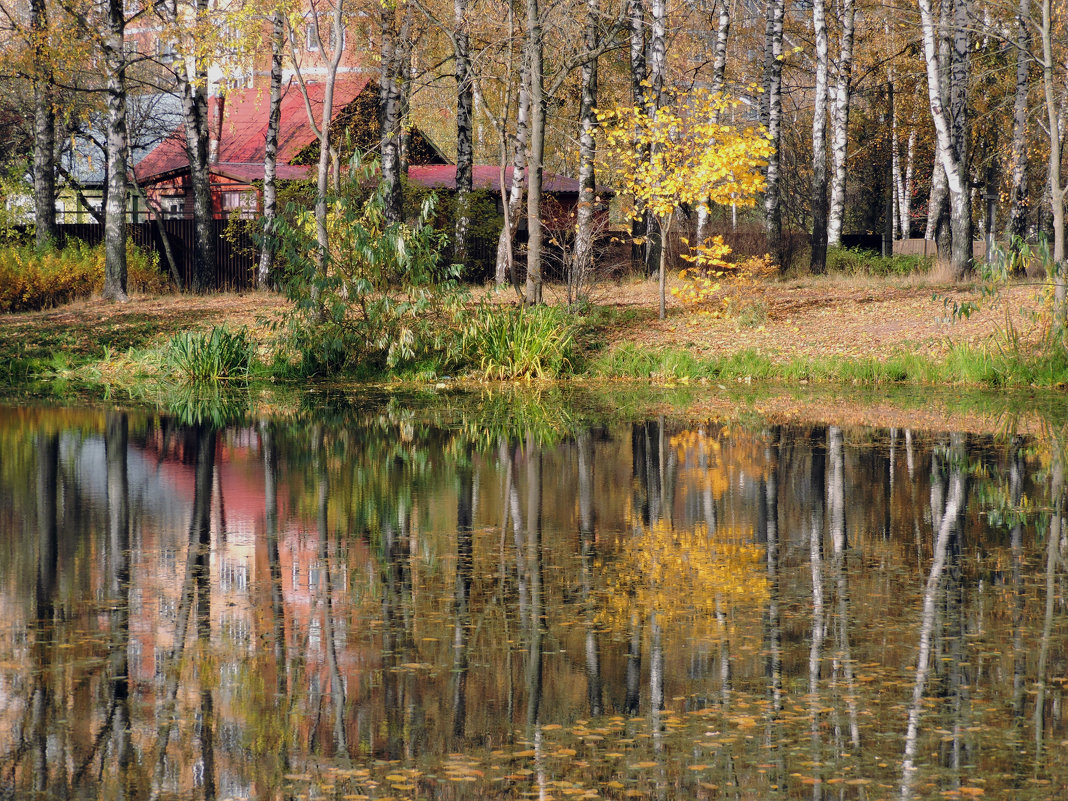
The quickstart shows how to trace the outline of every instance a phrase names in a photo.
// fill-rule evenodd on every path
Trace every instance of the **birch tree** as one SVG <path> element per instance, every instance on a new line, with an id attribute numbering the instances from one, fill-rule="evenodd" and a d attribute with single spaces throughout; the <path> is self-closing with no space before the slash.
<path id="1" fill-rule="evenodd" d="M 303 100 L 309 124 L 319 142 L 319 156 L 316 175 L 316 191 L 314 211 L 317 244 L 316 265 L 320 273 L 324 275 L 329 255 L 329 237 L 327 225 L 328 195 L 332 149 L 330 139 L 336 77 L 345 46 L 344 26 L 345 20 L 345 0 L 335 0 L 329 11 L 331 47 L 327 47 L 321 30 L 319 6 L 312 3 L 311 31 L 319 51 L 326 57 L 326 67 L 323 82 L 323 97 L 318 120 L 312 107 L 307 83 L 302 73 L 295 52 L 293 58 L 295 73 Z M 294 37 L 290 36 L 291 49 Z"/>
<path id="2" fill-rule="evenodd" d="M 1066 189 L 1061 180 L 1061 162 L 1063 154 L 1063 144 L 1062 131 L 1063 99 L 1058 96 L 1058 90 L 1063 84 L 1063 75 L 1056 75 L 1058 61 L 1054 61 L 1054 30 L 1052 0 L 1041 0 L 1041 19 L 1040 26 L 1042 79 L 1045 104 L 1047 133 L 1049 138 L 1048 183 L 1054 239 L 1053 255 L 1055 283 L 1055 296 L 1058 318 L 1064 320 L 1064 308 L 1068 293 L 1063 275 L 1065 252 L 1064 210 Z"/>
<path id="3" fill-rule="evenodd" d="M 945 177 L 950 203 L 950 223 L 952 235 L 951 270 L 954 277 L 960 279 L 970 270 L 972 255 L 972 224 L 968 183 L 964 100 L 966 96 L 968 27 L 954 28 L 951 56 L 947 65 L 938 45 L 938 32 L 930 0 L 918 0 L 920 12 L 929 101 L 936 137 L 937 158 Z M 967 20 L 966 0 L 957 0 L 953 13 L 954 20 Z"/>
<path id="4" fill-rule="evenodd" d="M 542 24 L 538 0 L 526 0 L 526 31 L 525 56 L 529 72 L 530 116 L 530 144 L 528 154 L 527 223 L 528 231 L 527 270 L 524 299 L 527 304 L 539 304 L 542 299 L 541 257 L 542 253 L 541 205 L 545 136 L 545 105 Z"/>
<path id="5" fill-rule="evenodd" d="M 385 199 L 385 215 L 388 223 L 401 222 L 403 217 L 403 189 L 401 181 L 402 97 L 401 82 L 405 79 L 406 53 L 405 43 L 411 37 L 412 9 L 407 0 L 387 0 L 381 3 L 379 13 L 380 49 L 380 63 L 378 113 L 380 133 L 381 175 L 386 188 Z"/>
<path id="6" fill-rule="evenodd" d="M 175 61 L 174 74 L 177 91 L 182 104 L 183 126 L 190 169 L 190 180 L 193 198 L 194 256 L 190 288 L 195 292 L 205 292 L 214 286 L 215 248 L 212 227 L 213 215 L 210 180 L 209 146 L 208 55 L 212 50 L 210 42 L 215 27 L 211 19 L 208 0 L 196 0 L 190 9 L 191 19 L 176 0 L 158 6 L 170 28 L 166 33 L 181 41 L 181 56 Z"/>
<path id="7" fill-rule="evenodd" d="M 33 138 L 34 142 L 33 173 L 35 216 L 35 234 L 38 247 L 44 247 L 54 243 L 57 233 L 55 207 L 55 117 L 53 105 L 53 91 L 51 61 L 48 51 L 49 21 L 45 0 L 30 0 L 30 13 L 31 62 L 34 104 Z"/>
<path id="8" fill-rule="evenodd" d="M 457 150 L 456 173 L 456 206 L 454 240 L 454 259 L 458 264 L 466 261 L 468 248 L 467 239 L 470 226 L 470 194 L 472 190 L 474 153 L 473 148 L 473 89 L 471 71 L 470 40 L 468 13 L 468 0 L 454 0 L 454 33 L 452 38 L 454 47 L 456 91 L 456 144 Z"/>
<path id="9" fill-rule="evenodd" d="M 126 116 L 127 95 L 126 78 L 126 57 L 124 47 L 126 21 L 123 0 L 108 0 L 105 9 L 105 33 L 103 41 L 104 62 L 106 74 L 107 122 L 107 189 L 105 203 L 105 278 L 102 296 L 105 300 L 123 302 L 127 301 L 126 226 L 127 131 Z"/>
<path id="10" fill-rule="evenodd" d="M 594 216 L 596 197 L 595 146 L 596 111 L 598 91 L 598 58 L 593 58 L 584 63 L 581 69 L 581 94 L 579 114 L 579 196 L 576 211 L 575 243 L 568 285 L 575 288 L 576 292 L 569 292 L 569 300 L 574 301 L 583 284 L 583 278 L 589 270 L 592 261 Z M 599 0 L 586 0 L 587 18 L 584 37 L 586 50 L 593 53 L 599 47 L 599 27 L 600 5 Z"/>
<path id="11" fill-rule="evenodd" d="M 1012 145 L 1009 165 L 1011 172 L 1011 200 L 1008 231 L 1010 239 L 1010 247 L 1015 248 L 1017 243 L 1026 233 L 1028 198 L 1027 127 L 1028 96 L 1030 85 L 1030 19 L 1031 15 L 1030 0 L 1020 0 L 1014 22 L 1016 58 Z"/>
<path id="12" fill-rule="evenodd" d="M 827 234 L 827 182 L 826 127 L 828 83 L 828 39 L 824 0 L 814 0 L 812 13 L 816 60 L 815 95 L 812 130 L 813 176 L 811 198 L 812 224 L 810 269 L 813 274 L 823 274 L 826 270 Z"/>
<path id="13" fill-rule="evenodd" d="M 764 202 L 765 220 L 764 224 L 768 250 L 777 256 L 778 263 L 782 264 L 782 226 L 779 167 L 780 162 L 782 104 L 782 60 L 784 0 L 767 0 L 765 20 L 764 58 L 762 83 L 764 92 L 761 109 L 761 121 L 767 131 L 773 149 L 767 164 Z"/>
<path id="14" fill-rule="evenodd" d="M 274 260 L 274 246 L 271 240 L 272 229 L 277 216 L 277 156 L 280 119 L 285 17 L 281 7 L 276 7 L 271 15 L 271 64 L 269 94 L 268 124 L 265 138 L 263 200 L 263 223 L 264 237 L 257 272 L 257 288 L 267 289 Z"/>
<path id="15" fill-rule="evenodd" d="M 840 244 L 845 204 L 845 198 L 848 124 L 851 95 L 855 6 L 853 0 L 842 0 L 840 16 L 842 28 L 836 70 L 836 80 L 831 118 L 831 155 L 832 163 L 828 217 L 827 244 L 834 247 Z"/>

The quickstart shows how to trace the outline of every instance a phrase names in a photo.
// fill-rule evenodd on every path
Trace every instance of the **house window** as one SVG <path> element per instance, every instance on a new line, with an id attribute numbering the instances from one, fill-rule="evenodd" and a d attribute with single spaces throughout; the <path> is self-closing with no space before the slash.
<path id="1" fill-rule="evenodd" d="M 242 219 L 254 219 L 257 209 L 257 202 L 256 193 L 249 191 L 228 191 L 222 193 L 222 209 L 224 216 L 230 217 L 235 215 Z"/>
<path id="2" fill-rule="evenodd" d="M 181 219 L 184 215 L 185 199 L 182 197 L 172 197 L 161 199 L 161 208 L 165 219 Z"/>
<path id="3" fill-rule="evenodd" d="M 318 52 L 320 38 L 327 43 L 331 50 L 336 49 L 337 42 L 334 34 L 333 21 L 331 17 L 325 15 L 319 18 L 319 39 L 316 35 L 314 21 L 307 22 L 305 30 L 306 50 L 310 52 Z M 341 49 L 345 48 L 347 39 L 345 28 L 342 28 Z"/>

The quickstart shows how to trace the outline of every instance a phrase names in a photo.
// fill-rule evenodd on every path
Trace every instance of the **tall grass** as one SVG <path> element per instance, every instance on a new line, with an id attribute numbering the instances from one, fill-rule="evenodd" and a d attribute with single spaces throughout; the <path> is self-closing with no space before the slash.
<path id="1" fill-rule="evenodd" d="M 571 368 L 574 348 L 574 331 L 572 319 L 564 310 L 549 306 L 502 306 L 482 302 L 473 308 L 464 311 L 461 336 L 463 359 L 470 364 L 475 364 L 484 378 L 496 380 L 555 378 Z"/>
<path id="2" fill-rule="evenodd" d="M 166 363 L 174 374 L 193 383 L 210 383 L 235 380 L 247 380 L 255 359 L 255 348 L 245 328 L 232 332 L 224 326 L 215 326 L 208 332 L 183 331 L 173 336 L 166 349 Z"/>

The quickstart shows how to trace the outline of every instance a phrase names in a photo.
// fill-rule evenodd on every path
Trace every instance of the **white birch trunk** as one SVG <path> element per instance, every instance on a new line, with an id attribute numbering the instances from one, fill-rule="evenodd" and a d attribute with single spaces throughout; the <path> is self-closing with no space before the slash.
<path id="1" fill-rule="evenodd" d="M 127 100 L 124 45 L 125 21 L 123 0 L 108 0 L 106 11 L 107 28 L 104 43 L 105 64 L 107 72 L 107 192 L 105 203 L 105 280 L 102 295 L 105 300 L 123 302 L 127 300 L 126 225 L 126 156 L 127 138 L 126 105 Z"/>
<path id="2" fill-rule="evenodd" d="M 936 133 L 936 143 L 938 158 L 944 172 L 950 199 L 953 242 L 951 265 L 954 277 L 960 279 L 971 268 L 971 242 L 969 194 L 966 184 L 967 177 L 962 170 L 962 161 L 956 149 L 950 115 L 943 102 L 944 92 L 942 65 L 938 50 L 934 17 L 930 0 L 918 0 L 920 9 L 926 71 L 928 79 L 929 102 Z"/>
<path id="3" fill-rule="evenodd" d="M 840 245 L 844 217 L 849 113 L 851 94 L 851 76 L 853 56 L 854 23 L 855 13 L 854 0 L 843 0 L 841 10 L 842 29 L 831 123 L 832 130 L 831 138 L 832 169 L 828 218 L 828 246 Z"/>
<path id="4" fill-rule="evenodd" d="M 812 128 L 813 176 L 811 201 L 812 207 L 812 222 L 810 270 L 815 274 L 823 274 L 826 270 L 827 228 L 827 167 L 826 136 L 828 81 L 828 40 L 824 0 L 814 0 L 812 13 L 815 44 L 816 66 L 815 97 Z"/>

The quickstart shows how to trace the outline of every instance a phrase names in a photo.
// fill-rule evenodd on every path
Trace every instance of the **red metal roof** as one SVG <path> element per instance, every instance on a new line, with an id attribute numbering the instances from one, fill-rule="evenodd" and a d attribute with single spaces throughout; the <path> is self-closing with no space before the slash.
<path id="1" fill-rule="evenodd" d="M 408 178 L 410 182 L 432 189 L 456 189 L 456 165 L 410 165 Z M 495 165 L 474 165 L 472 179 L 473 188 L 477 190 L 487 190 L 500 191 L 499 180 L 499 167 Z M 545 171 L 543 175 L 543 191 L 559 194 L 579 194 L 579 180 Z M 505 173 L 506 186 L 510 186 L 512 178 L 513 168 L 507 167 Z"/>
<path id="2" fill-rule="evenodd" d="M 258 163 L 261 180 L 269 105 L 269 94 L 257 89 L 231 90 L 225 97 L 218 160 L 220 164 L 253 166 Z M 278 160 L 280 166 L 286 164 L 317 137 L 308 121 L 304 98 L 298 85 L 292 82 L 283 89 L 280 113 Z M 188 158 L 185 147 L 184 127 L 179 127 L 135 166 L 138 182 L 188 167 Z M 333 108 L 335 113 L 356 99 L 369 83 L 370 76 L 338 77 L 334 87 Z M 315 118 L 320 119 L 325 84 L 308 82 L 307 86 L 310 104 Z M 214 118 L 217 98 L 209 98 L 209 120 Z"/>

